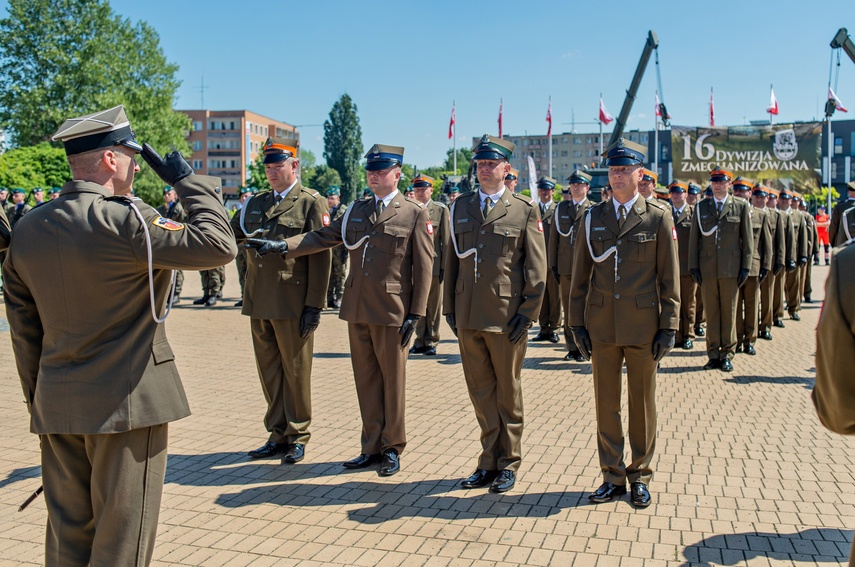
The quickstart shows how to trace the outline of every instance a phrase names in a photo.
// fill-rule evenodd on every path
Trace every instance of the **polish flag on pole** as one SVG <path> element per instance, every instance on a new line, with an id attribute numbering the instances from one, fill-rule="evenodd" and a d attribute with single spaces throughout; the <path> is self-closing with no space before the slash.
<path id="1" fill-rule="evenodd" d="M 655 116 L 660 117 L 661 117 L 660 104 L 660 100 L 658 96 L 658 90 L 655 94 Z"/>
<path id="2" fill-rule="evenodd" d="M 601 95 L 599 103 L 599 120 L 602 124 L 607 125 L 614 119 L 608 112 L 604 105 L 603 100 Z"/>
<path id="3" fill-rule="evenodd" d="M 767 112 L 771 115 L 779 115 L 779 108 L 777 100 L 775 96 L 773 88 L 770 85 L 770 93 L 771 91 L 770 100 L 770 105 L 767 109 Z"/>
<path id="4" fill-rule="evenodd" d="M 709 115 L 710 127 L 715 127 L 715 117 L 714 102 L 713 89 L 711 86 L 711 90 L 709 106 Z"/>
<path id="5" fill-rule="evenodd" d="M 834 92 L 830 86 L 829 89 L 829 99 L 834 100 L 835 104 L 835 109 L 842 112 L 848 112 L 848 110 L 844 107 L 842 103 L 838 97 Z"/>
<path id="6" fill-rule="evenodd" d="M 448 139 L 452 139 L 454 134 L 455 118 L 455 104 L 453 103 L 450 121 L 448 135 Z"/>
<path id="7" fill-rule="evenodd" d="M 502 139 L 502 133 L 503 119 L 502 115 L 503 111 L 503 99 L 500 99 L 500 105 L 498 119 L 498 137 Z"/>
<path id="8" fill-rule="evenodd" d="M 548 108 L 546 116 L 546 121 L 548 122 L 548 126 L 547 137 L 551 136 L 552 123 L 551 106 L 551 96 L 550 98 Z"/>

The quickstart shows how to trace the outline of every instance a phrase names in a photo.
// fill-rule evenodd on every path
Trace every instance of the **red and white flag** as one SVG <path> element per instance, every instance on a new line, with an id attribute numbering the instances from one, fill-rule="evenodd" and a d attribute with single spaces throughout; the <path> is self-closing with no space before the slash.
<path id="1" fill-rule="evenodd" d="M 714 106 L 713 89 L 711 88 L 710 100 L 709 105 L 709 115 L 710 127 L 715 127 L 715 113 Z"/>
<path id="2" fill-rule="evenodd" d="M 599 120 L 602 124 L 607 125 L 614 119 L 608 112 L 604 105 L 603 100 L 601 95 L 599 103 Z"/>
<path id="3" fill-rule="evenodd" d="M 834 92 L 830 86 L 829 89 L 829 99 L 834 100 L 835 104 L 835 109 L 842 112 L 848 112 L 848 110 L 844 107 L 842 103 L 838 97 Z"/>
<path id="4" fill-rule="evenodd" d="M 502 118 L 503 110 L 503 99 L 500 99 L 500 105 L 498 119 L 498 137 L 502 139 L 503 116 Z"/>
<path id="5" fill-rule="evenodd" d="M 660 104 L 660 100 L 658 96 L 658 92 L 656 92 L 655 95 L 655 116 L 660 117 L 661 117 Z"/>
<path id="6" fill-rule="evenodd" d="M 767 109 L 767 113 L 774 115 L 779 115 L 779 108 L 777 100 L 774 93 L 774 91 L 770 86 L 770 93 L 771 91 L 770 100 L 770 105 Z"/>
<path id="7" fill-rule="evenodd" d="M 455 103 L 453 103 L 449 127 L 448 135 L 448 139 L 452 139 L 454 134 L 455 118 Z"/>
<path id="8" fill-rule="evenodd" d="M 550 98 L 548 108 L 546 116 L 546 121 L 548 122 L 548 126 L 547 137 L 551 136 L 552 123 L 551 106 L 551 96 Z"/>

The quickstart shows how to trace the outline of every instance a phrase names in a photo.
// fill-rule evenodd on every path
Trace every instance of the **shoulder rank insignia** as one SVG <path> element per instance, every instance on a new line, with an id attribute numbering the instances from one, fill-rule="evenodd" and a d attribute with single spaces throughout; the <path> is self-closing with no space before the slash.
<path id="1" fill-rule="evenodd" d="M 181 223 L 159 216 L 153 220 L 152 224 L 156 226 L 166 230 L 175 231 L 182 230 L 185 225 Z"/>

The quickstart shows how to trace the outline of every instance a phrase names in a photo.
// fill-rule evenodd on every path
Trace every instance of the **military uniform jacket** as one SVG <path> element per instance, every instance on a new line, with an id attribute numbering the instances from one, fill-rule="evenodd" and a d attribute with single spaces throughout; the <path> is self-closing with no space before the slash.
<path id="1" fill-rule="evenodd" d="M 688 251 L 690 238 L 691 228 L 694 221 L 694 206 L 687 203 L 679 215 L 675 215 L 675 211 L 672 206 L 672 218 L 673 216 L 677 236 L 678 254 L 680 269 L 680 276 L 690 276 L 688 259 L 689 255 Z"/>
<path id="2" fill-rule="evenodd" d="M 220 199 L 219 179 L 193 174 L 174 186 L 187 208 L 190 223 L 183 225 L 162 218 L 153 208 L 134 198 L 112 197 L 110 191 L 95 182 L 73 181 L 64 184 L 60 197 L 33 210 L 18 225 L 3 268 L 7 312 L 19 376 L 31 416 L 31 432 L 39 434 L 99 434 L 123 432 L 180 419 L 190 413 L 163 324 L 156 324 L 151 313 L 147 245 L 143 226 L 129 204 L 133 202 L 140 210 L 151 237 L 155 303 L 162 315 L 173 269 L 203 270 L 229 263 L 237 253 L 234 237 Z"/>
<path id="3" fill-rule="evenodd" d="M 433 236 L 434 250 L 432 275 L 438 277 L 441 270 L 444 270 L 445 255 L 448 253 L 448 249 L 450 238 L 448 208 L 444 205 L 435 201 L 429 200 L 425 206 L 428 211 L 434 233 Z"/>
<path id="4" fill-rule="evenodd" d="M 590 218 L 590 239 L 585 228 L 588 219 L 582 220 L 575 250 L 575 259 L 570 295 L 569 317 L 571 326 L 585 326 L 593 341 L 621 345 L 650 344 L 659 329 L 678 330 L 680 306 L 677 242 L 670 207 L 646 200 L 639 195 L 629 212 L 623 228 L 619 229 L 613 199 L 591 207 L 587 213 Z M 599 263 L 593 258 L 605 255 L 612 247 L 616 250 Z"/>
<path id="5" fill-rule="evenodd" d="M 165 218 L 177 221 L 182 223 L 187 221 L 187 214 L 180 202 L 176 201 L 171 208 L 165 204 L 162 205 L 157 208 L 158 213 Z"/>
<path id="6" fill-rule="evenodd" d="M 543 236 L 545 240 L 545 244 L 547 251 L 549 246 L 551 230 L 555 213 L 557 208 L 557 204 L 551 201 L 547 204 L 550 206 L 546 209 L 545 214 L 541 211 L 541 217 L 543 229 Z M 535 204 L 540 211 L 541 204 L 538 199 Z"/>
<path id="7" fill-rule="evenodd" d="M 786 265 L 787 257 L 787 245 L 785 238 L 784 218 L 779 210 L 768 207 L 763 209 L 766 213 L 772 243 L 773 255 L 773 268 L 779 264 L 783 266 Z"/>
<path id="8" fill-rule="evenodd" d="M 11 227 L 4 210 L 0 206 L 0 252 L 5 251 L 9 246 L 11 234 Z"/>
<path id="9" fill-rule="evenodd" d="M 855 211 L 851 210 L 855 208 L 855 198 L 851 198 L 840 202 L 833 208 L 830 221 L 829 230 L 829 241 L 832 246 L 837 246 L 847 241 L 846 229 L 843 226 L 848 226 L 850 236 L 855 237 Z"/>
<path id="10" fill-rule="evenodd" d="M 443 314 L 455 314 L 457 327 L 496 333 L 506 333 L 510 331 L 508 323 L 517 313 L 533 321 L 537 319 L 545 291 L 547 270 L 545 241 L 538 207 L 533 205 L 527 198 L 506 189 L 485 220 L 481 210 L 479 192 L 475 191 L 462 195 L 455 201 L 451 221 L 458 252 L 462 255 L 469 253 L 466 258 L 459 258 L 453 249 L 448 253 L 443 293 Z"/>
<path id="11" fill-rule="evenodd" d="M 808 211 L 800 211 L 804 219 L 808 240 L 808 257 L 818 253 L 818 236 L 816 224 L 816 219 Z"/>
<path id="12" fill-rule="evenodd" d="M 548 239 L 547 254 L 549 269 L 557 267 L 559 275 L 564 276 L 572 275 L 573 263 L 573 253 L 581 221 L 584 217 L 586 210 L 592 205 L 586 197 L 579 205 L 577 210 L 573 201 L 562 201 L 557 204 L 554 211 L 550 228 L 550 235 Z"/>
<path id="13" fill-rule="evenodd" d="M 785 216 L 785 224 L 788 220 L 791 228 L 793 251 L 793 259 L 798 262 L 799 258 L 806 258 L 809 253 L 809 241 L 807 228 L 804 217 L 799 210 L 791 208 L 784 212 Z"/>
<path id="14" fill-rule="evenodd" d="M 763 209 L 759 209 L 749 205 L 753 238 L 752 243 L 752 259 L 751 266 L 749 270 L 749 276 L 754 277 L 759 276 L 760 268 L 764 269 L 768 272 L 772 270 L 774 253 L 769 223 L 772 217 Z"/>
<path id="15" fill-rule="evenodd" d="M 242 313 L 256 319 L 299 319 L 306 306 L 322 309 L 326 303 L 326 294 L 331 266 L 329 251 L 324 250 L 317 254 L 301 258 L 271 254 L 261 257 L 252 250 L 247 250 L 247 269 L 243 300 Z M 241 217 L 238 213 L 232 218 L 231 223 L 238 244 L 242 245 L 248 235 L 277 241 L 330 225 L 330 216 L 326 199 L 314 190 L 303 187 L 299 180 L 277 206 L 275 202 L 275 192 L 267 191 L 255 195 L 244 203 L 243 230 L 241 226 Z"/>
<path id="16" fill-rule="evenodd" d="M 339 318 L 352 323 L 386 326 L 400 326 L 408 313 L 424 317 L 430 288 L 434 249 L 433 240 L 433 228 L 426 207 L 398 192 L 380 216 L 376 216 L 374 198 L 359 200 L 350 205 L 346 233 L 346 242 L 349 246 L 360 245 L 350 250 L 351 267 L 346 281 Z M 324 228 L 286 239 L 289 247 L 288 258 L 295 258 L 323 250 L 342 243 L 343 217 Z M 327 288 L 325 283 L 321 291 L 324 295 Z"/>
<path id="17" fill-rule="evenodd" d="M 20 207 L 10 201 L 10 205 L 7 211 L 8 215 L 8 219 L 13 229 L 21 218 L 32 210 L 32 207 L 26 204 L 24 204 Z"/>
<path id="18" fill-rule="evenodd" d="M 750 269 L 752 260 L 752 250 L 753 238 L 749 213 L 750 207 L 749 203 L 743 199 L 738 199 L 727 195 L 720 216 L 717 212 L 715 199 L 705 199 L 696 204 L 689 242 L 689 269 L 700 269 L 703 279 L 736 278 L 740 269 Z M 715 229 L 710 235 L 704 236 L 701 231 L 708 232 Z"/>

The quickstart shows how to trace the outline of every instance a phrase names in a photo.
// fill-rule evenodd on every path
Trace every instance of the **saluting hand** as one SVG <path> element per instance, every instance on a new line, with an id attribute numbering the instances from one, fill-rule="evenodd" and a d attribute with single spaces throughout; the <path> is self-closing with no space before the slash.
<path id="1" fill-rule="evenodd" d="M 176 151 L 171 152 L 167 154 L 165 159 L 158 154 L 149 144 L 144 143 L 141 155 L 144 160 L 161 179 L 170 186 L 173 186 L 181 180 L 189 176 L 194 174 L 194 171 L 181 154 Z"/>

